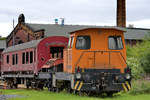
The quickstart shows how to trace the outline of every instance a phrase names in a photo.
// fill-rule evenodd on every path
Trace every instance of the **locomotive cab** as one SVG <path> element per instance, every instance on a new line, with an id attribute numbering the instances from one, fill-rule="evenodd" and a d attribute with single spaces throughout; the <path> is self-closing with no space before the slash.
<path id="1" fill-rule="evenodd" d="M 68 49 L 64 50 L 64 72 L 74 74 L 74 80 L 75 80 L 73 89 L 77 91 L 85 91 L 104 92 L 111 93 L 118 92 L 122 90 L 128 91 L 131 87 L 130 83 L 131 77 L 130 73 L 131 73 L 126 63 L 126 50 L 123 31 L 115 28 L 87 28 L 89 29 L 85 29 L 76 31 L 70 33 L 70 37 L 68 45 Z"/>

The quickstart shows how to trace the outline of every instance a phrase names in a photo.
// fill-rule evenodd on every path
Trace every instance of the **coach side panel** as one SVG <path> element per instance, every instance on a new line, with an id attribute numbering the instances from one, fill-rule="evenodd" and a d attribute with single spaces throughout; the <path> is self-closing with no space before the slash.
<path id="1" fill-rule="evenodd" d="M 28 49 L 22 50 L 13 52 L 5 53 L 3 55 L 3 59 L 2 72 L 24 72 L 29 71 L 34 72 L 36 65 L 36 61 L 35 57 L 36 53 L 35 55 L 36 52 L 34 48 L 30 48 Z"/>

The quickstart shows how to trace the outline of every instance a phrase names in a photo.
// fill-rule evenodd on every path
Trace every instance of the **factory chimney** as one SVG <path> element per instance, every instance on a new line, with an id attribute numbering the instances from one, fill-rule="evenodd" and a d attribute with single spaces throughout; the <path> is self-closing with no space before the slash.
<path id="1" fill-rule="evenodd" d="M 126 27 L 126 0 L 117 0 L 117 26 L 120 27 Z"/>

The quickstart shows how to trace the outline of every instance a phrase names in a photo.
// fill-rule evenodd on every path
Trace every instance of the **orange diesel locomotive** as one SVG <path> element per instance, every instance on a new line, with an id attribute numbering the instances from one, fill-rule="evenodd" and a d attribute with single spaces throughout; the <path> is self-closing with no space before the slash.
<path id="1" fill-rule="evenodd" d="M 70 90 L 74 90 L 74 92 L 79 92 L 77 91 L 91 93 L 95 92 L 97 93 L 101 93 L 105 92 L 109 95 L 118 92 L 122 90 L 128 91 L 131 87 L 130 80 L 131 82 L 131 71 L 128 66 L 127 68 L 126 59 L 126 50 L 123 31 L 119 29 L 115 28 L 107 28 L 103 27 L 105 28 L 89 28 L 75 31 L 70 33 L 70 37 L 67 49 L 64 49 L 64 61 L 63 72 L 61 72 L 53 74 L 53 78 L 52 85 L 53 89 L 59 90 L 63 87 L 63 88 L 66 86 L 70 88 Z M 63 86 L 62 82 L 66 84 L 67 82 L 67 85 Z"/>

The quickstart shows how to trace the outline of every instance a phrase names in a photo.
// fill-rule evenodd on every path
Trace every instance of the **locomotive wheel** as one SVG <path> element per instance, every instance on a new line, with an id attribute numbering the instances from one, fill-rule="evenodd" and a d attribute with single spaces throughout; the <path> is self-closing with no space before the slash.
<path id="1" fill-rule="evenodd" d="M 81 91 L 74 90 L 73 93 L 73 94 L 77 95 L 82 96 L 84 93 Z"/>
<path id="2" fill-rule="evenodd" d="M 37 83 L 37 89 L 43 90 L 44 85 L 39 83 L 38 85 Z"/>
<path id="3" fill-rule="evenodd" d="M 106 93 L 108 97 L 113 97 L 113 92 L 108 92 Z"/>
<path id="4" fill-rule="evenodd" d="M 34 89 L 35 87 L 35 85 L 31 83 L 31 89 Z"/>
<path id="5" fill-rule="evenodd" d="M 72 93 L 74 91 L 70 88 L 66 88 L 66 90 L 68 93 Z"/>
<path id="6" fill-rule="evenodd" d="M 28 80 L 27 79 L 26 87 L 28 90 L 31 85 L 31 82 Z"/>
<path id="7" fill-rule="evenodd" d="M 73 94 L 77 94 L 79 92 L 77 90 L 73 90 Z"/>
<path id="8" fill-rule="evenodd" d="M 54 87 L 51 88 L 52 92 L 56 92 L 56 88 Z"/>
<path id="9" fill-rule="evenodd" d="M 13 88 L 13 84 L 12 83 L 8 83 L 8 88 L 12 89 Z"/>
<path id="10" fill-rule="evenodd" d="M 79 91 L 78 92 L 79 96 L 82 96 L 83 94 L 83 92 Z"/>
<path id="11" fill-rule="evenodd" d="M 87 96 L 92 96 L 93 95 L 91 91 L 87 92 L 86 91 Z"/>
<path id="12" fill-rule="evenodd" d="M 56 88 L 56 92 L 59 93 L 60 92 L 60 88 Z"/>
<path id="13" fill-rule="evenodd" d="M 9 81 L 6 83 L 8 84 L 8 88 L 11 89 L 13 88 L 13 82 Z"/>
<path id="14" fill-rule="evenodd" d="M 48 90 L 49 91 L 53 91 L 53 89 L 51 85 L 49 85 L 47 86 Z"/>
<path id="15" fill-rule="evenodd" d="M 13 84 L 14 89 L 15 88 L 18 88 L 18 84 Z"/>
<path id="16" fill-rule="evenodd" d="M 48 87 L 48 91 L 52 91 L 52 88 L 50 87 Z"/>
<path id="17" fill-rule="evenodd" d="M 26 85 L 26 88 L 29 89 L 29 85 Z"/>

